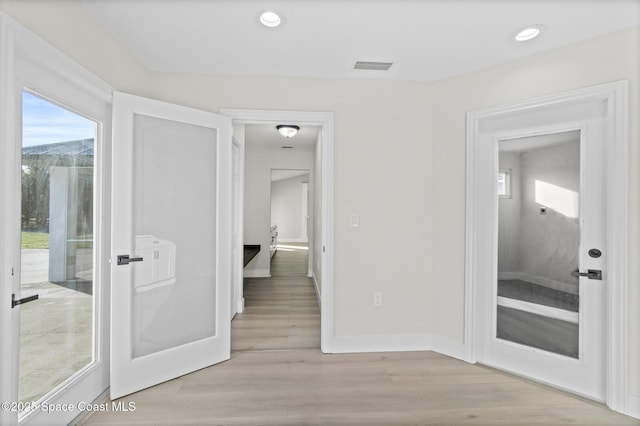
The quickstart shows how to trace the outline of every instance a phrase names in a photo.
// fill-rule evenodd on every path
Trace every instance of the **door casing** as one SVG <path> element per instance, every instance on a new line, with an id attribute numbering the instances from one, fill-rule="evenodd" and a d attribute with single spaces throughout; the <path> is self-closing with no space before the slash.
<path id="1" fill-rule="evenodd" d="M 605 166 L 607 199 L 605 208 L 607 241 L 604 249 L 608 253 L 606 268 L 607 277 L 605 313 L 606 404 L 616 411 L 625 412 L 627 332 L 626 316 L 627 268 L 627 241 L 628 169 L 627 162 L 628 140 L 628 81 L 619 81 L 564 93 L 471 112 L 467 116 L 466 217 L 465 317 L 465 360 L 474 363 L 479 361 L 479 346 L 480 336 L 487 331 L 480 320 L 482 298 L 479 293 L 478 277 L 486 277 L 487 265 L 482 265 L 482 252 L 488 238 L 492 238 L 496 230 L 496 224 L 480 213 L 491 199 L 481 199 L 478 181 L 487 178 L 488 169 L 480 166 L 482 159 L 486 157 L 486 149 L 492 149 L 492 145 L 480 143 L 481 139 L 491 133 L 513 131 L 532 127 L 526 117 L 539 117 L 546 114 L 552 116 L 554 111 L 579 110 L 579 106 L 587 102 L 603 102 L 607 136 Z M 591 119 L 586 112 L 572 118 L 576 121 L 587 121 Z M 547 120 L 547 128 L 554 124 Z"/>
<path id="2" fill-rule="evenodd" d="M 321 350 L 325 353 L 333 353 L 333 330 L 334 326 L 333 315 L 333 300 L 334 288 L 333 276 L 334 264 L 333 245 L 334 226 L 333 155 L 333 145 L 334 121 L 332 112 L 318 112 L 236 109 L 222 108 L 220 114 L 231 117 L 234 125 L 239 124 L 266 124 L 276 122 L 285 122 L 293 124 L 319 126 L 321 127 L 321 150 L 322 210 L 321 214 L 322 230 L 322 235 L 313 237 L 321 239 L 323 249 L 321 270 L 322 278 L 322 288 L 320 297 L 321 319 Z M 242 300 L 242 287 L 235 290 Z M 243 217 L 233 218 L 243 224 Z M 242 164 L 241 168 L 244 169 L 244 157 L 242 157 Z"/>

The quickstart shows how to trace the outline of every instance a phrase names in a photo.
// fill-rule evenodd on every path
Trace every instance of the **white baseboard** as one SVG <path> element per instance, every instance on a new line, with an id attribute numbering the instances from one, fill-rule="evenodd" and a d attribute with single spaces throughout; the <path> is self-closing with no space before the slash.
<path id="1" fill-rule="evenodd" d="M 349 353 L 382 352 L 425 351 L 432 351 L 464 361 L 464 356 L 465 352 L 463 343 L 444 337 L 426 334 L 413 334 L 409 335 L 377 335 L 355 336 L 337 336 L 332 339 L 332 353 Z"/>
<path id="2" fill-rule="evenodd" d="M 332 339 L 332 353 L 351 353 L 374 352 L 390 352 L 413 351 L 421 351 L 430 350 L 429 339 L 429 335 L 425 334 L 417 334 L 413 335 L 376 335 L 354 336 L 337 336 Z"/>
<path id="3" fill-rule="evenodd" d="M 578 286 L 574 284 L 558 281 L 534 275 L 524 272 L 498 272 L 498 279 L 503 280 L 520 280 L 536 284 L 545 287 L 553 289 L 572 294 L 578 294 Z"/>
<path id="4" fill-rule="evenodd" d="M 628 393 L 626 397 L 626 401 L 625 414 L 631 416 L 635 418 L 640 419 L 640 395 L 636 395 Z"/>
<path id="5" fill-rule="evenodd" d="M 269 278 L 271 277 L 269 269 L 245 269 L 243 272 L 243 277 L 248 278 Z"/>
<path id="6" fill-rule="evenodd" d="M 430 336 L 431 349 L 432 351 L 451 357 L 461 360 L 466 361 L 465 356 L 465 347 L 463 343 L 445 337 L 434 335 Z"/>

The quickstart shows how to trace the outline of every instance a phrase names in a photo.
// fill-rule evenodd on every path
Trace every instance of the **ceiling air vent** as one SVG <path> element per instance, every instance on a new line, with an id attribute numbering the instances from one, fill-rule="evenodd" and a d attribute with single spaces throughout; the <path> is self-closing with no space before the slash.
<path id="1" fill-rule="evenodd" d="M 286 146 L 284 145 L 280 147 L 283 149 L 293 149 L 293 146 Z"/>
<path id="2" fill-rule="evenodd" d="M 365 70 L 382 71 L 388 71 L 393 64 L 392 62 L 385 62 L 363 61 L 356 61 L 356 62 L 353 68 L 355 70 Z"/>

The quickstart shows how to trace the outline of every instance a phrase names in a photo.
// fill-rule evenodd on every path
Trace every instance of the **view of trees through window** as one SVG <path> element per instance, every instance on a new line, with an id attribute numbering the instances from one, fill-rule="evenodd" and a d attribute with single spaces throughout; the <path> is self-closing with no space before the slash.
<path id="1" fill-rule="evenodd" d="M 37 294 L 40 298 L 20 306 L 20 351 L 19 392 L 20 402 L 37 401 L 92 362 L 94 358 L 93 332 L 94 280 L 94 179 L 96 123 L 48 100 L 25 91 L 23 95 L 23 119 L 21 179 L 21 263 L 20 272 L 21 282 L 20 297 L 24 298 Z"/>

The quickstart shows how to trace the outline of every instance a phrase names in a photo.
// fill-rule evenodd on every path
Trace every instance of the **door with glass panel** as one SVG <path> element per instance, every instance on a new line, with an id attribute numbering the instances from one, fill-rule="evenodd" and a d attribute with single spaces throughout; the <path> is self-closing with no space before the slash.
<path id="1" fill-rule="evenodd" d="M 46 399 L 91 365 L 96 359 L 95 347 L 96 311 L 96 230 L 94 177 L 96 173 L 96 139 L 98 124 L 82 115 L 31 92 L 22 91 L 22 135 L 20 179 L 20 268 L 15 272 L 20 278 L 20 290 L 13 294 L 12 307 L 19 310 L 19 402 L 17 406 L 22 416 L 27 415 L 36 402 Z"/>
<path id="2" fill-rule="evenodd" d="M 219 115 L 116 92 L 113 99 L 113 179 L 112 184 L 113 218 L 111 265 L 112 274 L 111 331 L 111 397 L 116 398 L 228 359 L 230 355 L 231 182 L 231 119 Z"/>
<path id="3" fill-rule="evenodd" d="M 497 142 L 498 159 L 497 182 L 497 276 L 493 287 L 492 310 L 493 324 L 491 340 L 487 347 L 491 356 L 517 371 L 557 384 L 597 398 L 603 397 L 604 357 L 603 321 L 604 305 L 604 238 L 602 140 L 595 124 L 589 132 L 580 129 L 526 137 L 502 139 Z"/>

